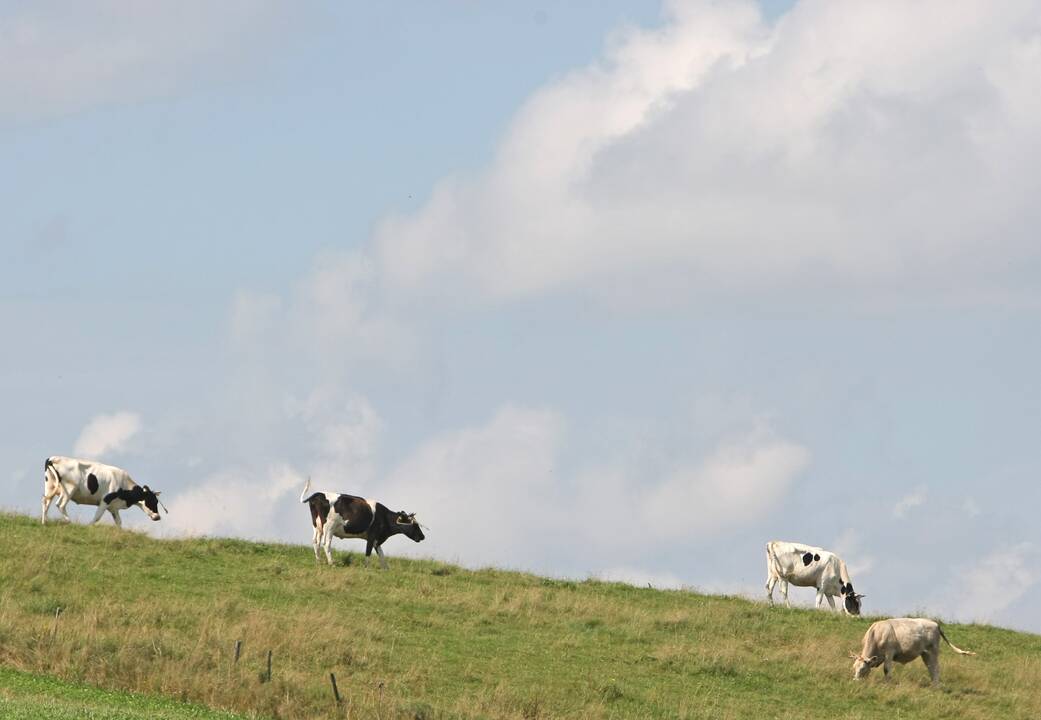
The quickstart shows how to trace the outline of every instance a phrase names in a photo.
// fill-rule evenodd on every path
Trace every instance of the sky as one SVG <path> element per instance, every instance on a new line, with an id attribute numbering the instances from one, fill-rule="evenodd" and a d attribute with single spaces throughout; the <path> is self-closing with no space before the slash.
<path id="1" fill-rule="evenodd" d="M 868 613 L 930 615 L 1041 632 L 1041 483 L 1041 174 L 1041 6 L 1032 0 L 857 0 L 476 3 L 116 2 L 112 1 L 0 3 L 0 331 L 2 507 L 38 514 L 44 458 L 61 453 L 124 466 L 138 482 L 160 490 L 170 511 L 159 524 L 125 512 L 127 525 L 162 536 L 223 535 L 307 544 L 311 534 L 302 485 L 370 497 L 416 516 L 429 529 L 422 545 L 395 537 L 386 552 L 462 563 L 764 597 L 766 540 L 793 540 L 833 549 L 845 558 Z M 813 591 L 792 589 L 796 603 L 812 603 Z"/>

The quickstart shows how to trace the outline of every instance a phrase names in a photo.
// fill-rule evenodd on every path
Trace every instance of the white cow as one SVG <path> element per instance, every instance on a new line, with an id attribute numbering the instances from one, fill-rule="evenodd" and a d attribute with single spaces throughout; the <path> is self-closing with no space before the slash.
<path id="1" fill-rule="evenodd" d="M 66 521 L 70 520 L 65 508 L 69 501 L 99 507 L 91 523 L 96 523 L 106 511 L 110 512 L 116 525 L 121 527 L 119 511 L 137 505 L 154 521 L 160 520 L 158 492 L 152 492 L 148 486 L 138 486 L 126 471 L 120 468 L 87 460 L 52 455 L 45 462 L 41 520 L 45 525 L 49 507 L 54 498 L 58 498 L 57 506 Z"/>
<path id="2" fill-rule="evenodd" d="M 770 603 L 773 604 L 773 589 L 779 582 L 786 607 L 791 607 L 788 594 L 788 583 L 800 587 L 813 587 L 817 589 L 816 607 L 821 608 L 826 597 L 831 609 L 835 609 L 834 597 L 841 596 L 843 600 L 842 610 L 851 615 L 860 615 L 861 606 L 860 599 L 866 596 L 855 593 L 844 561 L 832 552 L 802 543 L 779 541 L 769 541 L 766 546 L 768 577 L 765 585 Z"/>
<path id="3" fill-rule="evenodd" d="M 928 668 L 933 686 L 939 686 L 939 667 L 938 660 L 941 638 L 957 653 L 963 655 L 975 655 L 975 653 L 958 648 L 950 642 L 937 622 L 928 619 L 910 618 L 897 618 L 874 622 L 864 635 L 862 648 L 859 654 L 850 653 L 850 657 L 854 659 L 853 670 L 855 680 L 866 677 L 872 668 L 884 665 L 885 679 L 889 678 L 893 662 L 906 663 L 920 657 Z"/>

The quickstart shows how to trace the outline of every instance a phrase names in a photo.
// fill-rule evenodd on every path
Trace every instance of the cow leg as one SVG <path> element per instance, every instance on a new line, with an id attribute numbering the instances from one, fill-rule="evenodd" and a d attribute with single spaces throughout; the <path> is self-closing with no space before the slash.
<path id="1" fill-rule="evenodd" d="M 122 528 L 119 510 L 115 509 L 110 509 L 109 511 L 113 518 L 116 526 Z"/>
<path id="2" fill-rule="evenodd" d="M 321 523 L 315 523 L 313 527 L 312 540 L 313 550 L 315 558 L 316 564 L 320 562 L 319 549 L 322 538 L 322 528 Z"/>
<path id="3" fill-rule="evenodd" d="M 779 579 L 775 576 L 771 575 L 767 580 L 765 587 L 769 603 L 773 605 L 774 601 L 773 596 L 773 591 Z"/>
<path id="4" fill-rule="evenodd" d="M 834 597 L 830 595 L 825 595 L 826 599 L 830 606 L 833 611 L 837 610 L 835 602 Z"/>
<path id="5" fill-rule="evenodd" d="M 71 499 L 70 495 L 62 489 L 57 504 L 57 506 L 62 515 L 65 522 L 71 522 L 71 519 L 68 514 L 66 508 Z"/>
<path id="6" fill-rule="evenodd" d="M 791 607 L 789 596 L 789 583 L 782 578 L 780 581 L 781 591 L 784 601 L 786 608 L 790 609 Z"/>
<path id="7" fill-rule="evenodd" d="M 892 657 L 886 656 L 883 663 L 883 667 L 885 680 L 889 680 L 893 665 Z"/>
<path id="8" fill-rule="evenodd" d="M 381 569 L 387 570 L 388 568 L 384 553 L 382 550 L 381 544 L 376 544 L 375 548 L 379 558 Z"/>
<path id="9" fill-rule="evenodd" d="M 45 492 L 42 498 L 41 504 L 42 508 L 41 519 L 42 524 L 46 524 L 48 510 L 51 503 L 56 495 L 58 494 L 56 488 L 49 487 L 45 487 Z"/>
<path id="10" fill-rule="evenodd" d="M 821 590 L 817 590 L 816 596 L 815 605 L 818 610 L 822 608 L 824 599 L 826 597 L 825 593 Z"/>
<path id="11" fill-rule="evenodd" d="M 371 538 L 367 539 L 365 555 L 366 555 L 365 562 L 365 567 L 368 567 L 372 551 L 374 547 L 374 542 Z"/>
<path id="12" fill-rule="evenodd" d="M 930 674 L 931 682 L 934 687 L 939 687 L 940 682 L 939 677 L 939 672 L 938 653 L 922 653 L 922 660 L 926 665 Z"/>
<path id="13" fill-rule="evenodd" d="M 92 519 L 90 524 L 96 524 L 100 519 L 104 513 L 107 509 L 107 507 L 104 503 L 100 503 L 98 508 L 93 519 Z"/>
<path id="14" fill-rule="evenodd" d="M 332 523 L 329 522 L 324 525 L 323 540 L 323 547 L 329 566 L 333 565 L 333 561 L 331 552 L 332 534 Z"/>

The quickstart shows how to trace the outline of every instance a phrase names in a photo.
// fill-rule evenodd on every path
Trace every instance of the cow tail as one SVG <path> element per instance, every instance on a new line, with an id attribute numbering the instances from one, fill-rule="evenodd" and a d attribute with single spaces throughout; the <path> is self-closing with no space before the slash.
<path id="1" fill-rule="evenodd" d="M 300 499 L 300 503 L 307 503 L 310 498 L 307 494 L 310 487 L 311 481 L 310 477 L 308 477 L 304 488 L 301 494 Z"/>
<path id="2" fill-rule="evenodd" d="M 973 656 L 977 654 L 974 652 L 963 650 L 955 646 L 946 636 L 943 631 L 942 627 L 938 623 L 938 627 L 941 638 L 957 653 L 963 655 L 968 655 Z"/>
<path id="3" fill-rule="evenodd" d="M 62 487 L 61 478 L 56 466 L 54 464 L 52 458 L 48 458 L 45 462 L 45 479 L 48 472 L 49 471 L 53 473 L 55 482 L 60 488 Z"/>

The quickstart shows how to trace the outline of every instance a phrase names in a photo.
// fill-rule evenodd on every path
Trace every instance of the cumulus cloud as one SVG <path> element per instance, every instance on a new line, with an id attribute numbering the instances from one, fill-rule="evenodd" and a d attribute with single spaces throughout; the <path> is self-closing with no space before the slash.
<path id="1" fill-rule="evenodd" d="M 130 439 L 138 433 L 141 427 L 140 415 L 132 412 L 123 411 L 110 414 L 98 415 L 90 420 L 81 432 L 74 446 L 74 451 L 77 456 L 95 459 L 99 459 L 106 454 L 117 453 L 123 450 Z"/>
<path id="2" fill-rule="evenodd" d="M 621 34 L 602 60 L 539 89 L 516 114 L 490 166 L 473 176 L 444 178 L 419 213 L 388 218 L 374 238 L 385 282 L 397 289 L 433 294 L 461 284 L 486 297 L 519 297 L 577 287 L 625 304 L 668 301 L 694 292 L 814 287 L 869 292 L 880 303 L 918 294 L 961 302 L 1003 300 L 1037 291 L 1015 262 L 1037 263 L 1038 177 L 1034 169 L 1041 154 L 1041 108 L 1035 88 L 1041 85 L 1041 6 L 1027 0 L 992 3 L 982 0 L 860 3 L 855 0 L 803 0 L 774 27 L 764 23 L 754 2 L 669 1 L 664 27 Z"/>
<path id="3" fill-rule="evenodd" d="M 971 565 L 956 568 L 956 578 L 947 589 L 951 595 L 958 598 L 954 603 L 954 613 L 958 618 L 992 622 L 1006 609 L 1018 601 L 1041 580 L 1039 565 L 1041 550 L 1034 543 L 1022 543 L 997 549 L 985 556 L 976 559 Z"/>
<path id="4" fill-rule="evenodd" d="M 669 473 L 660 484 L 648 493 L 644 502 L 644 512 L 651 532 L 666 538 L 697 535 L 710 536 L 722 530 L 749 523 L 765 516 L 788 491 L 795 479 L 808 465 L 810 458 L 808 450 L 796 444 L 766 436 L 760 430 L 748 436 L 723 444 L 704 460 L 692 466 L 679 468 Z M 672 513 L 682 507 L 682 522 L 672 520 Z"/>
<path id="5" fill-rule="evenodd" d="M 159 96 L 184 86 L 188 81 L 219 76 L 264 45 L 261 39 L 283 34 L 293 16 L 287 6 L 278 2 L 241 0 L 213 3 L 197 0 L 166 0 L 129 4 L 112 0 L 87 0 L 70 5 L 45 1 L 7 4 L 0 11 L 0 121 L 29 121 L 76 111 L 109 102 L 125 102 Z"/>
<path id="6" fill-rule="evenodd" d="M 547 556 L 546 552 L 557 540 L 567 514 L 560 504 L 560 479 L 556 465 L 558 452 L 566 427 L 562 416 L 551 410 L 504 406 L 486 425 L 443 433 L 424 443 L 391 472 L 386 482 L 388 502 L 409 503 L 400 510 L 421 510 L 418 520 L 431 526 L 430 541 L 418 552 L 463 561 L 469 565 L 519 563 L 526 567 Z"/>
<path id="7" fill-rule="evenodd" d="M 560 414 L 551 410 L 505 406 L 486 425 L 444 433 L 423 444 L 392 472 L 384 485 L 392 496 L 410 504 L 402 510 L 422 509 L 421 520 L 432 527 L 428 542 L 413 552 L 461 560 L 469 565 L 506 564 L 531 569 L 549 569 L 558 561 L 580 558 L 585 571 L 642 573 L 662 577 L 660 572 L 640 567 L 638 563 L 616 564 L 622 556 L 643 559 L 652 543 L 697 541 L 756 521 L 780 501 L 809 461 L 809 451 L 760 428 L 722 443 L 702 459 L 673 458 L 662 471 L 646 457 L 628 465 L 582 462 L 572 469 L 562 453 L 568 425 Z M 637 526 L 644 542 L 632 544 L 632 532 Z M 607 570 L 596 571 L 607 557 L 615 558 Z"/>
<path id="8" fill-rule="evenodd" d="M 903 519 L 909 511 L 924 504 L 927 498 L 927 489 L 923 486 L 916 489 L 916 490 L 898 500 L 893 507 L 892 512 L 892 516 L 897 519 Z"/>
<path id="9" fill-rule="evenodd" d="M 226 535 L 251 538 L 269 538 L 283 534 L 280 530 L 285 527 L 285 507 L 293 507 L 305 480 L 301 474 L 285 464 L 277 464 L 254 473 L 239 469 L 216 473 L 200 484 L 176 495 L 168 504 L 169 513 L 163 515 L 162 525 L 148 526 L 150 531 L 166 534 L 209 535 Z M 308 539 L 306 507 L 298 513 L 300 531 L 296 539 L 302 542 Z"/>

